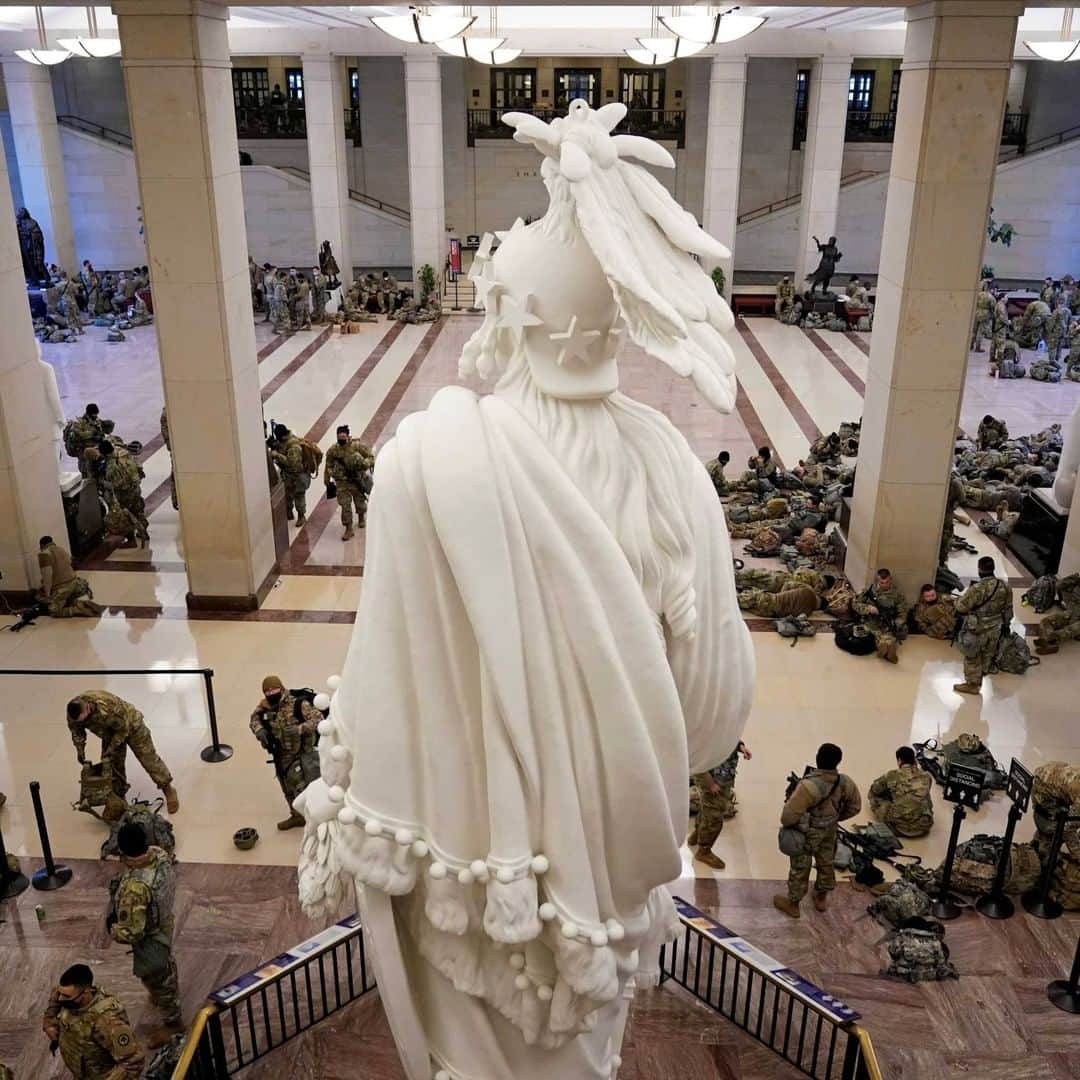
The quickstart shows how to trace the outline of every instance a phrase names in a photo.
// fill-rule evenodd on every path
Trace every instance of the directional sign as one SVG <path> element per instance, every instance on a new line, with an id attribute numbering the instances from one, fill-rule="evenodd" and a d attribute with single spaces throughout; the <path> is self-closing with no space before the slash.
<path id="1" fill-rule="evenodd" d="M 945 778 L 943 796 L 946 801 L 961 804 L 971 809 L 978 809 L 986 777 L 984 770 L 949 762 Z"/>
<path id="2" fill-rule="evenodd" d="M 1015 756 L 1011 761 L 1006 787 L 1006 794 L 1020 812 L 1027 812 L 1033 784 L 1033 775 Z"/>

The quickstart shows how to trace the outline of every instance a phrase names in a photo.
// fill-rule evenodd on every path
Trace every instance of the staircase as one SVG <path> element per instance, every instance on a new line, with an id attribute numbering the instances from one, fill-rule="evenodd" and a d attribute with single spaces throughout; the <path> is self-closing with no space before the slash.
<path id="1" fill-rule="evenodd" d="M 737 218 L 737 224 L 739 225 L 765 217 L 772 213 L 801 203 L 801 191 L 781 200 L 776 201 L 739 214 Z M 871 170 L 860 170 L 841 177 L 840 187 L 844 188 L 858 182 L 879 176 L 882 173 Z"/>

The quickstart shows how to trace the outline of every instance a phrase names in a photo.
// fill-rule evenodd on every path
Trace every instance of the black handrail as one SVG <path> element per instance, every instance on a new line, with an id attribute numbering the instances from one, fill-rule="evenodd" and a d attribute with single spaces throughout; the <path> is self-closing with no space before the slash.
<path id="1" fill-rule="evenodd" d="M 129 149 L 133 146 L 132 136 L 128 133 L 121 132 L 101 125 L 96 124 L 76 116 L 65 114 L 57 116 L 57 123 L 117 144 Z"/>
<path id="2" fill-rule="evenodd" d="M 878 113 L 859 110 L 848 110 L 846 119 L 845 142 L 875 142 L 890 143 L 894 141 L 895 133 L 896 111 Z M 1029 116 L 1023 112 L 1005 113 L 1002 126 L 1001 145 L 1024 147 Z M 795 114 L 793 132 L 793 148 L 797 149 L 807 137 L 808 111 L 800 108 Z"/>
<path id="3" fill-rule="evenodd" d="M 350 188 L 348 192 L 350 198 L 397 217 L 405 221 L 411 220 L 410 211 L 378 199 Z M 293 166 L 275 165 L 277 166 L 268 166 L 294 175 L 310 184 L 310 174 L 307 170 Z"/>

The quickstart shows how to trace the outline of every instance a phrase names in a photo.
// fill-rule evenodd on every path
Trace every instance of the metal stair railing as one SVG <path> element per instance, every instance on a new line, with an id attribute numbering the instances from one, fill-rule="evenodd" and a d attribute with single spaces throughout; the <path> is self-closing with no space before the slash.
<path id="1" fill-rule="evenodd" d="M 743 213 L 737 216 L 737 224 L 743 224 L 768 215 L 776 211 L 796 205 L 801 202 L 802 195 L 801 191 L 787 197 Z M 859 170 L 841 177 L 840 187 L 843 188 L 859 181 L 883 175 L 883 172 L 871 170 Z"/>
<path id="2" fill-rule="evenodd" d="M 348 192 L 350 198 L 365 204 L 407 222 L 411 220 L 411 215 L 410 211 L 375 198 L 366 194 L 350 188 Z M 310 173 L 306 170 L 295 166 L 283 165 L 266 165 L 265 167 L 275 168 L 283 172 L 289 173 L 310 184 Z"/>
<path id="3" fill-rule="evenodd" d="M 96 124 L 73 115 L 64 114 L 56 116 L 59 124 L 84 133 L 93 135 L 104 140 L 129 149 L 133 147 L 132 136 L 128 133 L 120 132 L 104 126 Z"/>

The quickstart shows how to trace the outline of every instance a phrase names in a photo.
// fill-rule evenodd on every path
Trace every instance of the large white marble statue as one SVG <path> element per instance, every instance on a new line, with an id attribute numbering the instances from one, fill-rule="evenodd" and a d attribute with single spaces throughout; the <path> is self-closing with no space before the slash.
<path id="1" fill-rule="evenodd" d="M 67 422 L 59 390 L 55 371 L 51 364 L 44 359 L 38 343 L 38 364 L 46 410 L 52 432 L 53 451 L 57 461 L 58 477 L 62 485 L 70 474 L 64 468 L 63 430 Z"/>
<path id="2" fill-rule="evenodd" d="M 394 1037 L 410 1080 L 595 1080 L 615 1076 L 632 978 L 655 971 L 658 947 L 675 922 L 667 884 L 680 876 L 690 773 L 717 765 L 736 745 L 748 712 L 753 679 L 752 647 L 735 598 L 731 550 L 720 504 L 702 465 L 666 417 L 620 393 L 615 351 L 624 337 L 690 379 L 711 405 L 728 411 L 735 397 L 730 310 L 691 253 L 715 260 L 728 255 L 636 160 L 671 167 L 670 154 L 647 139 L 610 135 L 626 108 L 573 102 L 565 120 L 508 114 L 517 139 L 540 149 L 551 204 L 543 220 L 507 231 L 494 256 L 487 236 L 472 271 L 487 315 L 460 358 L 462 374 L 499 379 L 490 396 L 453 386 L 439 390 L 428 409 L 405 419 L 380 454 L 368 518 L 364 586 L 355 631 L 320 744 L 322 777 L 296 800 L 307 821 L 300 866 L 300 896 L 306 911 L 324 913 L 349 902 L 354 884 Z"/>
<path id="3" fill-rule="evenodd" d="M 1053 489 L 1054 498 L 1063 507 L 1067 509 L 1071 508 L 1080 468 L 1080 404 L 1078 404 L 1068 420 L 1063 425 L 1062 436 L 1063 440 L 1061 453 Z"/>

